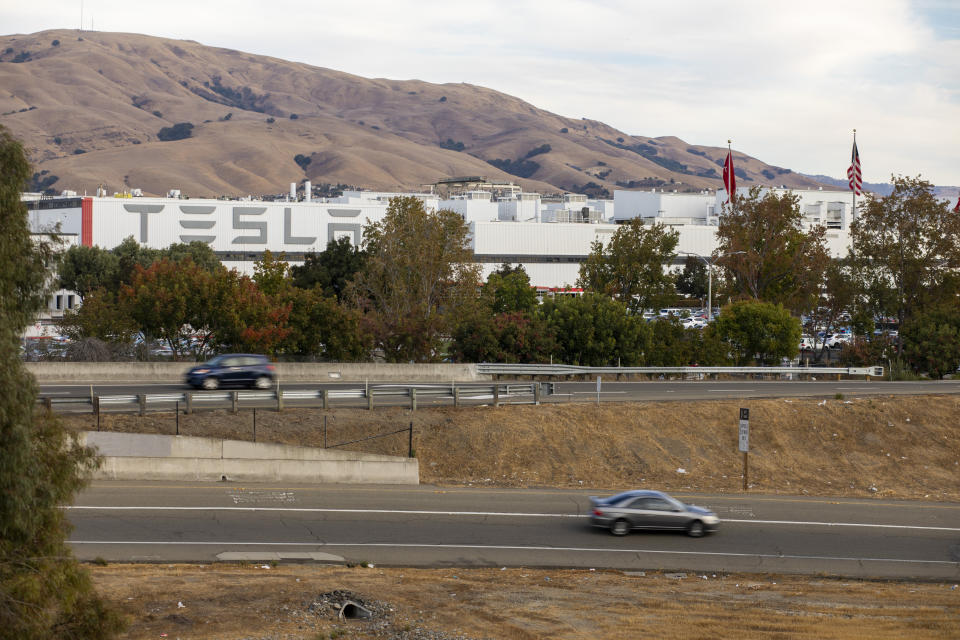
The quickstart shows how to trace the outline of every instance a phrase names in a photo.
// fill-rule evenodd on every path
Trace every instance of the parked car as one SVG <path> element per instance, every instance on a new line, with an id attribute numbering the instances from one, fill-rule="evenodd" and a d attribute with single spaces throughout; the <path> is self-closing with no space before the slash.
<path id="1" fill-rule="evenodd" d="M 191 368 L 186 375 L 186 383 L 192 387 L 210 390 L 216 389 L 221 386 L 249 386 L 261 389 L 267 389 L 271 387 L 275 378 L 275 366 L 269 362 L 266 356 L 253 354 L 223 354 L 215 357 L 203 364 Z"/>
<path id="2" fill-rule="evenodd" d="M 831 349 L 840 349 L 845 344 L 850 344 L 852 337 L 852 335 L 848 333 L 838 333 L 832 335 L 826 342 L 826 346 Z"/>
<path id="3" fill-rule="evenodd" d="M 613 535 L 623 536 L 635 529 L 668 530 L 681 530 L 693 537 L 700 537 L 706 533 L 716 531 L 720 521 L 715 513 L 705 508 L 686 504 L 662 492 L 650 490 L 632 490 L 604 498 L 590 496 L 592 508 L 590 519 L 593 526 L 608 528 Z"/>
<path id="4" fill-rule="evenodd" d="M 802 351 L 808 351 L 814 349 L 814 341 L 812 337 L 808 336 L 802 336 L 801 341 L 798 348 Z"/>

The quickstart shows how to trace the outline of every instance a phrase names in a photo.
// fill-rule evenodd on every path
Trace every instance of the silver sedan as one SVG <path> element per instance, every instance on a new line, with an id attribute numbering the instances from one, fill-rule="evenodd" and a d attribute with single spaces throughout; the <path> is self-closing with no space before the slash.
<path id="1" fill-rule="evenodd" d="M 637 490 L 620 493 L 606 498 L 590 497 L 592 509 L 590 518 L 593 526 L 608 528 L 612 534 L 622 536 L 635 529 L 666 530 L 681 530 L 693 537 L 700 537 L 707 533 L 716 531 L 720 521 L 715 513 L 705 508 L 686 504 L 662 492 L 649 490 Z"/>

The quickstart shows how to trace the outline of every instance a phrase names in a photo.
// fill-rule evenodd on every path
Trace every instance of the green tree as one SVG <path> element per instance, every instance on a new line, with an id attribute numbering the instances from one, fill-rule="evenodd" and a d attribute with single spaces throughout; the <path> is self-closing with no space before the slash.
<path id="1" fill-rule="evenodd" d="M 189 243 L 175 243 L 160 251 L 158 255 L 153 259 L 158 259 L 161 257 L 166 257 L 175 262 L 180 262 L 189 257 L 193 263 L 213 273 L 217 272 L 225 268 L 219 258 L 213 250 L 207 243 L 200 241 L 194 241 Z"/>
<path id="2" fill-rule="evenodd" d="M 637 366 L 643 362 L 644 353 L 650 346 L 650 328 L 639 316 L 627 313 L 625 305 L 604 295 L 588 293 L 581 296 L 561 296 L 546 300 L 541 308 L 548 327 L 553 330 L 557 343 L 555 354 L 560 362 L 588 366 Z"/>
<path id="3" fill-rule="evenodd" d="M 509 311 L 492 316 L 488 313 L 476 313 L 458 325 L 454 332 L 449 352 L 455 361 L 464 362 L 537 363 L 548 362 L 556 347 L 555 334 L 540 314 L 521 311 Z"/>
<path id="4" fill-rule="evenodd" d="M 278 350 L 284 353 L 330 361 L 360 361 L 369 357 L 372 347 L 372 336 L 365 332 L 360 311 L 340 304 L 335 297 L 326 295 L 321 287 L 311 289 L 293 288 L 282 301 L 290 304 L 289 333 L 278 346 Z"/>
<path id="5" fill-rule="evenodd" d="M 911 315 L 900 331 L 900 342 L 903 346 L 903 354 L 906 360 L 915 371 L 926 373 L 934 378 L 941 379 L 946 375 L 955 373 L 960 365 L 960 317 L 958 317 L 956 304 L 942 304 Z"/>
<path id="6" fill-rule="evenodd" d="M 131 283 L 137 266 L 146 269 L 161 257 L 162 251 L 142 246 L 131 236 L 127 236 L 119 245 L 110 250 L 118 259 L 118 271 L 116 287 Z"/>
<path id="7" fill-rule="evenodd" d="M 291 274 L 294 285 L 302 289 L 311 289 L 319 285 L 327 295 L 335 295 L 341 302 L 348 283 L 363 268 L 366 258 L 366 252 L 353 245 L 347 236 L 328 242 L 325 252 L 317 253 L 308 253 L 303 264 L 291 267 Z"/>
<path id="8" fill-rule="evenodd" d="M 483 299 L 488 302 L 491 311 L 496 314 L 518 312 L 530 314 L 537 308 L 538 302 L 535 288 L 531 286 L 529 277 L 521 264 L 514 268 L 507 264 L 503 264 L 500 268 L 489 275 L 482 292 Z"/>
<path id="9" fill-rule="evenodd" d="M 893 176 L 893 192 L 888 196 L 868 199 L 859 218 L 851 226 L 851 248 L 861 285 L 867 293 L 869 307 L 875 315 L 896 317 L 901 327 L 910 321 L 912 315 L 922 313 L 926 307 L 949 301 L 957 303 L 951 287 L 944 286 L 953 271 L 960 267 L 960 213 L 952 211 L 947 202 L 936 200 L 931 183 L 921 179 Z M 902 340 L 897 353 L 902 355 Z"/>
<path id="10" fill-rule="evenodd" d="M 750 300 L 746 300 L 733 303 L 724 307 L 715 323 L 717 335 L 727 344 L 737 366 L 747 366 L 756 362 L 763 365 L 775 365 L 783 358 L 794 358 L 798 353 L 801 334 L 800 320 L 794 317 L 782 305 Z"/>
<path id="11" fill-rule="evenodd" d="M 442 357 L 442 342 L 454 329 L 460 313 L 476 299 L 479 282 L 479 267 L 474 263 L 469 241 L 469 231 L 461 216 L 451 211 L 428 212 L 417 197 L 391 198 L 385 218 L 364 228 L 364 243 L 368 256 L 364 267 L 353 279 L 351 297 L 366 312 L 365 319 L 387 362 L 436 361 Z"/>
<path id="12" fill-rule="evenodd" d="M 706 299 L 708 292 L 708 276 L 707 267 L 702 260 L 695 256 L 687 256 L 684 263 L 683 271 L 677 276 L 676 287 L 678 293 L 695 298 L 702 299 Z"/>
<path id="13" fill-rule="evenodd" d="M 116 254 L 102 248 L 79 245 L 73 245 L 61 256 L 58 267 L 59 287 L 77 292 L 82 302 L 86 299 L 88 293 L 99 288 L 116 289 L 119 270 L 119 260 Z"/>
<path id="14" fill-rule="evenodd" d="M 674 278 L 663 269 L 674 259 L 679 233 L 659 223 L 646 227 L 640 218 L 634 218 L 629 224 L 619 227 L 605 246 L 599 239 L 591 244 L 591 252 L 581 265 L 577 284 L 586 290 L 607 295 L 621 302 L 632 312 L 641 312 L 645 309 L 656 309 L 671 303 L 675 296 Z"/>
<path id="15" fill-rule="evenodd" d="M 851 265 L 851 259 L 831 259 L 827 264 L 818 288 L 813 306 L 807 314 L 810 332 L 814 337 L 815 360 L 819 361 L 824 355 L 826 348 L 826 340 L 815 337 L 821 331 L 825 336 L 834 333 L 845 324 L 845 314 L 851 314 L 858 320 L 854 323 L 856 336 L 872 332 L 873 324 L 869 314 L 862 314 L 858 306 L 860 290 Z"/>
<path id="16" fill-rule="evenodd" d="M 650 344 L 646 351 L 644 366 L 672 367 L 677 366 L 722 366 L 730 363 L 727 355 L 728 347 L 718 338 L 713 323 L 704 329 L 684 328 L 676 317 L 658 318 L 649 323 L 652 330 Z"/>
<path id="17" fill-rule="evenodd" d="M 799 197 L 789 192 L 779 193 L 771 189 L 763 190 L 755 185 L 746 196 L 738 197 L 730 211 L 721 216 L 717 232 L 718 242 L 717 253 L 722 256 L 717 263 L 726 273 L 734 296 L 780 304 L 797 313 L 808 310 L 812 305 L 824 270 L 829 260 L 825 242 L 826 227 L 820 226 L 804 231 L 802 214 L 799 208 Z"/>
<path id="18" fill-rule="evenodd" d="M 58 325 L 62 334 L 75 341 L 94 338 L 110 343 L 130 343 L 138 331 L 137 324 L 129 314 L 128 309 L 118 301 L 118 294 L 103 288 L 99 288 L 88 293 L 82 305 L 73 310 L 66 310 Z"/>
<path id="19" fill-rule="evenodd" d="M 0 255 L 0 389 L 0 505 L 0 637 L 23 640 L 106 638 L 115 636 L 122 626 L 120 618 L 96 594 L 88 574 L 77 564 L 66 541 L 69 528 L 62 506 L 71 502 L 98 461 L 93 451 L 78 444 L 52 415 L 36 416 L 34 410 L 37 393 L 34 381 L 25 370 L 19 358 L 19 335 L 46 303 L 48 266 L 53 263 L 54 248 L 49 241 L 34 242 L 29 231 L 27 212 L 19 196 L 31 174 L 22 145 L 0 125 Z"/>

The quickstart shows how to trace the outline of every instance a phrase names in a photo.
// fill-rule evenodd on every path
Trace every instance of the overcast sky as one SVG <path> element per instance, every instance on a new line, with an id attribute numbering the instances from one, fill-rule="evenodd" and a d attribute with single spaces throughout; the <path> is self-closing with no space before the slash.
<path id="1" fill-rule="evenodd" d="M 960 185 L 960 0 L 808 0 L 804 2 L 684 0 L 350 0 L 304 2 L 296 0 L 82 0 L 84 28 L 191 40 L 326 67 L 363 76 L 481 85 L 502 91 L 559 114 L 603 121 L 628 133 L 646 136 L 675 135 L 692 144 L 723 146 L 731 138 L 735 149 L 770 163 L 806 173 L 845 177 L 855 127 L 866 182 L 887 182 L 891 174 L 923 176 L 938 185 Z M 81 0 L 2 1 L 0 27 L 6 35 L 81 26 Z"/>

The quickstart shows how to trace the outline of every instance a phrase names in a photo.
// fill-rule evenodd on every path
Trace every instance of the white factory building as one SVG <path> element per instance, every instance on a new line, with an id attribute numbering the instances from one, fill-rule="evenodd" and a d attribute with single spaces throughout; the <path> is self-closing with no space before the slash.
<path id="1" fill-rule="evenodd" d="M 32 231 L 39 233 L 56 228 L 72 242 L 111 249 L 130 236 L 146 247 L 161 249 L 175 243 L 201 241 L 210 245 L 226 266 L 249 274 L 265 250 L 284 254 L 292 264 L 300 263 L 308 252 L 322 252 L 329 241 L 345 237 L 360 245 L 364 226 L 384 218 L 390 197 L 402 195 L 419 197 L 428 209 L 449 209 L 461 215 L 470 227 L 474 254 L 484 277 L 504 263 L 523 265 L 535 287 L 550 288 L 575 286 L 580 266 L 595 240 L 606 242 L 619 226 L 639 216 L 646 224 L 661 223 L 673 227 L 679 234 L 677 265 L 689 254 L 709 256 L 717 249 L 716 230 L 726 202 L 726 192 L 679 193 L 670 191 L 616 191 L 613 200 L 595 200 L 575 193 L 548 200 L 537 194 L 520 192 L 518 187 L 506 195 L 494 195 L 480 188 L 444 198 L 432 193 L 398 193 L 350 191 L 335 199 L 298 201 L 293 187 L 292 196 L 280 201 L 200 199 L 182 199 L 178 197 L 74 196 L 43 197 L 25 194 Z M 849 242 L 849 224 L 852 219 L 849 191 L 792 190 L 799 198 L 806 225 L 826 224 L 830 252 L 837 257 L 846 253 Z M 53 315 L 68 306 L 70 292 L 58 292 L 50 307 Z"/>

